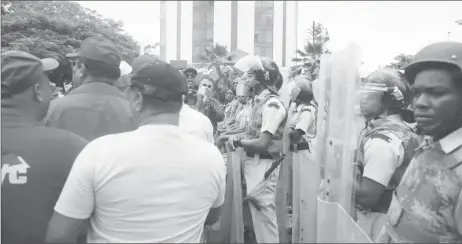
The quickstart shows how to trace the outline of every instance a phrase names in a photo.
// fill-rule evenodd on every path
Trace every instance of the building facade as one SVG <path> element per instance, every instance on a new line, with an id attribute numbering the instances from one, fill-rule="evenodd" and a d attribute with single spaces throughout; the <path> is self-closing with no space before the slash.
<path id="1" fill-rule="evenodd" d="M 174 60 L 186 60 L 190 63 L 199 62 L 199 58 L 205 47 L 219 44 L 227 47 L 228 52 L 239 49 L 248 53 L 272 58 L 282 67 L 289 65 L 295 53 L 296 46 L 297 10 L 297 1 L 291 1 L 162 1 L 160 5 L 160 57 L 167 61 Z"/>

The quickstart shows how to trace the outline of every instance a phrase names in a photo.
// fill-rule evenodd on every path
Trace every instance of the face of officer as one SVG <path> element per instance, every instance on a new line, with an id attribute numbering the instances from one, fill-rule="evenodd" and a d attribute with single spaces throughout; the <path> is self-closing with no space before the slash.
<path id="1" fill-rule="evenodd" d="M 462 80 L 459 75 L 459 80 L 455 81 L 453 74 L 456 73 L 448 70 L 438 69 L 430 69 L 419 72 L 417 75 L 411 89 L 413 93 L 413 109 L 417 126 L 423 134 L 432 136 L 436 139 L 440 139 L 458 128 L 462 127 L 462 90 L 461 88 Z M 455 82 L 459 82 L 457 86 Z"/>
<path id="2" fill-rule="evenodd" d="M 365 89 L 360 89 L 360 105 L 361 113 L 366 119 L 370 119 L 380 114 L 384 110 L 383 106 L 382 101 L 384 93 L 380 91 L 369 90 Z M 368 77 L 364 80 L 363 84 L 371 83 L 375 83 L 374 81 L 382 79 L 382 72 L 374 72 Z"/>

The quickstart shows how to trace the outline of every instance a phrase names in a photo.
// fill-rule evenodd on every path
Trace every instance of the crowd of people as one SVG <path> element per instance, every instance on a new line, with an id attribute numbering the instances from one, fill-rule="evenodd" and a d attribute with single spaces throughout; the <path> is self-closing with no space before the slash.
<path id="1" fill-rule="evenodd" d="M 121 76 L 120 54 L 112 42 L 101 36 L 93 36 L 82 41 L 79 52 L 66 55 L 72 66 L 72 87 L 58 96 L 53 93 L 49 76 L 60 64 L 52 58 L 41 59 L 23 51 L 9 51 L 1 54 L 2 150 L 2 242 L 7 244 L 46 243 L 190 243 L 207 242 L 207 226 L 219 224 L 221 207 L 225 200 L 225 187 L 227 180 L 225 152 L 242 149 L 243 195 L 257 198 L 243 205 L 246 243 L 280 243 L 275 198 L 280 168 L 273 168 L 274 161 L 282 156 L 283 136 L 288 135 L 290 152 L 301 161 L 308 163 L 313 160 L 318 106 L 313 87 L 319 71 L 319 61 L 308 63 L 292 75 L 289 90 L 290 104 L 286 105 L 279 94 L 284 83 L 279 67 L 269 58 L 249 55 L 235 62 L 233 69 L 239 74 L 225 90 L 218 92 L 216 78 L 205 75 L 196 83 L 198 72 L 194 69 L 179 70 L 154 56 L 141 55 L 132 62 L 132 73 Z M 392 69 L 380 69 L 370 74 L 361 82 L 361 113 L 367 123 L 359 136 L 355 164 L 357 168 L 355 197 L 357 222 L 370 237 L 380 243 L 454 243 L 462 241 L 462 82 L 462 42 L 442 42 L 429 45 L 417 53 L 404 72 Z"/>

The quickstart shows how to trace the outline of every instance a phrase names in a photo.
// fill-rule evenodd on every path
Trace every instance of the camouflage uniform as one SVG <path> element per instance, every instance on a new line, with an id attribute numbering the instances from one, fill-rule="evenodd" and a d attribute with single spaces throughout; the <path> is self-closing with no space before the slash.
<path id="1" fill-rule="evenodd" d="M 419 148 L 402 179 L 402 181 L 393 197 L 388 214 L 388 221 L 377 241 L 392 243 L 462 243 L 462 236 L 456 225 L 455 206 L 460 203 L 460 193 L 462 189 L 462 127 L 455 132 L 435 143 L 429 145 L 425 144 Z"/>

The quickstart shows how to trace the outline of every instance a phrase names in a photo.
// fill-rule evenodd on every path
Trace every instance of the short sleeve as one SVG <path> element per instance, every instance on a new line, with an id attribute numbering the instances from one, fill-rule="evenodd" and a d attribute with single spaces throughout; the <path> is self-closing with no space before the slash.
<path id="1" fill-rule="evenodd" d="M 213 204 L 212 208 L 217 208 L 221 206 L 224 202 L 225 197 L 226 181 L 226 165 L 224 161 L 223 157 L 220 152 L 216 149 L 217 153 L 215 153 L 214 160 L 215 161 L 216 161 L 217 168 L 216 172 L 216 176 L 218 188 L 218 193 L 216 201 Z"/>
<path id="2" fill-rule="evenodd" d="M 261 131 L 262 133 L 266 131 L 274 135 L 282 122 L 284 119 L 286 115 L 286 110 L 280 101 L 272 98 L 267 101 L 262 110 L 262 124 Z"/>
<path id="3" fill-rule="evenodd" d="M 55 211 L 60 214 L 70 218 L 79 219 L 88 219 L 93 212 L 95 203 L 94 176 L 94 170 L 95 162 L 99 161 L 98 153 L 101 151 L 98 147 L 98 139 L 87 145 L 78 156 L 75 161 L 59 198 L 55 206 Z"/>
<path id="4" fill-rule="evenodd" d="M 305 133 L 307 133 L 308 129 L 314 122 L 314 116 L 312 112 L 311 113 L 311 108 L 304 108 L 300 114 L 300 118 L 298 122 L 295 127 L 295 130 L 299 129 Z"/>
<path id="5" fill-rule="evenodd" d="M 364 171 L 363 176 L 377 182 L 386 187 L 398 167 L 402 164 L 404 152 L 404 148 L 400 139 L 392 134 L 388 133 L 388 135 L 382 134 L 382 138 L 380 137 L 375 138 L 373 137 L 366 142 L 364 148 Z"/>

